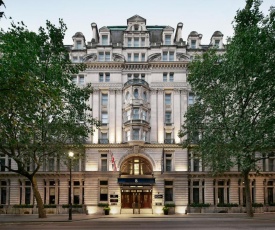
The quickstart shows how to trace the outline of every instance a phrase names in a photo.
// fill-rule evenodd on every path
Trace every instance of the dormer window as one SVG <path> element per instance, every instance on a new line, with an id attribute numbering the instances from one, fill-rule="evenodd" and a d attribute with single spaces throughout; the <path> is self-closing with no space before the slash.
<path id="1" fill-rule="evenodd" d="M 76 49 L 81 49 L 82 47 L 82 42 L 80 41 L 76 41 Z"/>
<path id="2" fill-rule="evenodd" d="M 219 46 L 220 40 L 216 40 L 214 41 L 215 43 L 215 47 L 218 48 L 219 48 Z"/>
<path id="3" fill-rule="evenodd" d="M 102 45 L 108 45 L 108 35 L 102 35 Z"/>
<path id="4" fill-rule="evenodd" d="M 196 48 L 196 40 L 191 40 L 191 48 L 194 49 Z"/>
<path id="5" fill-rule="evenodd" d="M 139 25 L 135 24 L 137 25 L 134 25 L 134 31 L 138 31 L 139 29 Z"/>
<path id="6" fill-rule="evenodd" d="M 171 35 L 165 35 L 165 45 L 171 45 Z"/>

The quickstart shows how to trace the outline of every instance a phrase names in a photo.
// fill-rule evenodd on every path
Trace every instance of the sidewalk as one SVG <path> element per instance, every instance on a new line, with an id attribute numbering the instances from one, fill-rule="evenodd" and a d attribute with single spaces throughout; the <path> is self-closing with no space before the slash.
<path id="1" fill-rule="evenodd" d="M 244 219 L 252 219 L 248 217 L 243 213 L 227 214 L 229 213 L 221 214 L 217 213 L 197 214 L 176 214 L 172 215 L 154 214 L 125 214 L 105 215 L 95 214 L 91 215 L 79 214 L 73 214 L 72 221 L 86 221 L 105 218 L 119 218 L 123 219 L 127 218 L 210 218 L 225 219 L 229 218 Z M 69 222 L 67 214 L 57 214 L 59 215 L 48 214 L 46 218 L 38 218 L 37 214 L 14 215 L 8 214 L 0 214 L 0 223 L 9 223 L 32 222 Z M 258 214 L 255 214 L 254 219 L 269 220 L 275 220 L 275 213 L 262 213 Z"/>

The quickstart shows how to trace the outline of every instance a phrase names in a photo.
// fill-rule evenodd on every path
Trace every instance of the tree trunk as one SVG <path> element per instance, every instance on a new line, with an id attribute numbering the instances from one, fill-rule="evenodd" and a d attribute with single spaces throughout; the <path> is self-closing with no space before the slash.
<path id="1" fill-rule="evenodd" d="M 243 176 L 244 176 L 245 193 L 246 197 L 246 208 L 247 216 L 251 217 L 255 216 L 254 215 L 252 207 L 251 196 L 250 187 L 249 172 L 244 172 Z"/>
<path id="2" fill-rule="evenodd" d="M 32 186 L 35 198 L 37 202 L 39 218 L 47 218 L 45 208 L 44 210 L 44 206 L 39 190 L 38 191 L 37 181 L 36 179 L 33 175 L 31 182 L 32 182 Z"/>

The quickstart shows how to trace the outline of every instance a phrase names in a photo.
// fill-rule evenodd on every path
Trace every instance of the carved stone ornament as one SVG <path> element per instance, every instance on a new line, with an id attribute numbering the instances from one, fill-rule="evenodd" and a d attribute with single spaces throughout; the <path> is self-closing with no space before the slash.
<path id="1" fill-rule="evenodd" d="M 95 53 L 90 53 L 92 54 L 87 54 L 87 55 L 83 57 L 83 62 L 93 62 L 97 60 L 97 54 Z"/>
<path id="2" fill-rule="evenodd" d="M 179 61 L 186 61 L 190 60 L 190 57 L 184 53 L 176 53 L 176 56 Z"/>
<path id="3" fill-rule="evenodd" d="M 114 61 L 117 62 L 125 62 L 125 57 L 123 55 L 115 53 L 113 53 L 112 56 Z"/>
<path id="4" fill-rule="evenodd" d="M 148 60 L 149 62 L 152 61 L 160 61 L 161 59 L 161 53 L 155 53 L 153 54 L 152 54 L 148 56 Z"/>

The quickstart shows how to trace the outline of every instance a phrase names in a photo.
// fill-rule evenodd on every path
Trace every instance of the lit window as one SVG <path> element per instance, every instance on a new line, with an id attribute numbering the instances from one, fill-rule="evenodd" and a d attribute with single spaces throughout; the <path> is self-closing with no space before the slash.
<path id="1" fill-rule="evenodd" d="M 108 45 L 108 35 L 102 35 L 102 45 Z"/>
<path id="2" fill-rule="evenodd" d="M 171 35 L 165 35 L 165 45 L 171 45 Z"/>

